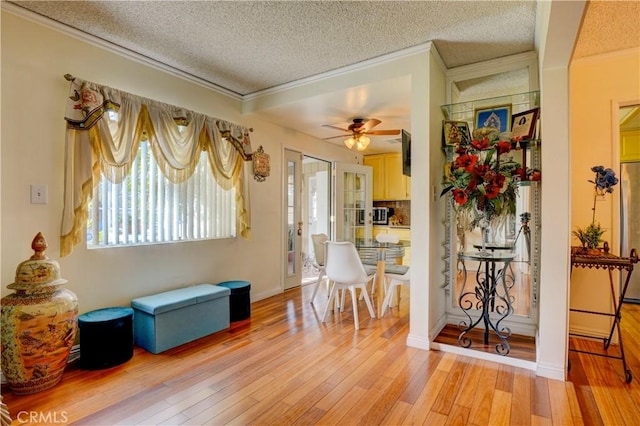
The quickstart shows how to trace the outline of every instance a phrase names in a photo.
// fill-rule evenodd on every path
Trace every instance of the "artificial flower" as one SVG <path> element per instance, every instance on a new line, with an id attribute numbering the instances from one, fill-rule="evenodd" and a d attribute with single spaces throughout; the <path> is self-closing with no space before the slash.
<path id="1" fill-rule="evenodd" d="M 457 188 L 452 191 L 453 197 L 455 202 L 460 205 L 464 205 L 467 201 L 467 195 L 465 191 Z"/>
<path id="2" fill-rule="evenodd" d="M 508 153 L 511 149 L 511 142 L 507 141 L 499 141 L 497 144 L 497 151 L 498 155 L 500 155 Z"/>
<path id="3" fill-rule="evenodd" d="M 571 233 L 580 240 L 583 248 L 597 248 L 602 241 L 602 235 L 606 230 L 601 227 L 600 223 L 595 221 L 596 215 L 596 202 L 598 197 L 603 197 L 608 193 L 612 193 L 614 187 L 619 181 L 614 172 L 611 168 L 605 168 L 602 166 L 593 166 L 590 170 L 596 174 L 594 180 L 587 181 L 594 184 L 594 197 L 592 211 L 592 223 L 583 229 L 578 227 Z"/>
<path id="4" fill-rule="evenodd" d="M 518 183 L 525 174 L 525 168 L 520 164 L 514 161 L 509 154 L 511 150 L 511 141 L 499 140 L 499 135 L 495 132 L 485 136 L 475 138 L 469 143 L 465 144 L 461 143 L 457 144 L 454 150 L 455 155 L 448 168 L 445 178 L 445 186 L 441 195 L 451 192 L 456 212 L 469 215 L 469 223 L 472 228 L 478 225 L 481 220 L 491 221 L 505 215 L 515 214 L 515 202 L 517 195 Z"/>
<path id="5" fill-rule="evenodd" d="M 613 193 L 613 188 L 619 181 L 614 172 L 611 168 L 605 168 L 602 166 L 592 166 L 591 171 L 596 173 L 594 180 L 589 180 L 589 182 L 594 184 L 594 198 L 593 207 L 592 224 L 595 223 L 596 200 L 598 196 L 603 196 L 607 193 Z"/>
<path id="6" fill-rule="evenodd" d="M 490 145 L 489 143 L 489 139 L 485 137 L 480 140 L 474 139 L 471 143 L 472 147 L 476 149 L 477 150 L 484 150 L 488 149 Z"/>
<path id="7" fill-rule="evenodd" d="M 606 192 L 611 193 L 613 192 L 613 186 L 618 183 L 618 178 L 615 177 L 615 172 L 610 168 L 606 168 L 606 169 L 602 166 L 595 166 L 590 169 L 597 174 L 594 181 L 588 181 L 596 185 L 596 189 L 601 195 Z"/>
<path id="8" fill-rule="evenodd" d="M 466 171 L 469 172 L 473 171 L 473 169 L 479 158 L 475 155 L 463 154 L 458 157 L 455 162 L 456 168 L 462 168 Z"/>

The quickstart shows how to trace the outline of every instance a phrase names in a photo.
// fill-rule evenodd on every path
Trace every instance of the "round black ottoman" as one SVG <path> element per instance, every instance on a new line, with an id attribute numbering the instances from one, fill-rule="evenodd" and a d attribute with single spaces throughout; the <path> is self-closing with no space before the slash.
<path id="1" fill-rule="evenodd" d="M 251 312 L 250 290 L 251 284 L 247 281 L 235 280 L 233 281 L 229 281 L 218 283 L 219 286 L 225 287 L 230 289 L 230 321 L 233 322 L 250 318 Z"/>
<path id="2" fill-rule="evenodd" d="M 80 367 L 87 369 L 103 369 L 122 364 L 133 357 L 133 329 L 132 325 L 133 309 L 124 307 L 111 307 L 88 312 L 78 317 L 78 324 L 80 335 Z"/>

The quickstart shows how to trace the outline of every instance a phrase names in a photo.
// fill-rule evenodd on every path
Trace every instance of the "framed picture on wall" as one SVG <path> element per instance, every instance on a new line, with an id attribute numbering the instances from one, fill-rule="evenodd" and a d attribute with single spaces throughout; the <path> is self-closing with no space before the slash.
<path id="1" fill-rule="evenodd" d="M 537 125 L 537 120 L 539 112 L 539 108 L 533 108 L 533 109 L 515 114 L 513 114 L 511 127 L 512 137 L 518 137 L 524 140 L 529 140 L 534 138 Z"/>
<path id="2" fill-rule="evenodd" d="M 471 136 L 469 126 L 466 121 L 459 121 L 443 120 L 443 142 L 445 146 L 449 146 L 458 144 L 465 145 L 470 144 L 471 140 Z"/>
<path id="3" fill-rule="evenodd" d="M 475 110 L 474 130 L 485 128 L 493 128 L 501 132 L 505 132 L 511 130 L 511 113 L 512 107 L 511 103 L 506 105 L 494 106 Z"/>

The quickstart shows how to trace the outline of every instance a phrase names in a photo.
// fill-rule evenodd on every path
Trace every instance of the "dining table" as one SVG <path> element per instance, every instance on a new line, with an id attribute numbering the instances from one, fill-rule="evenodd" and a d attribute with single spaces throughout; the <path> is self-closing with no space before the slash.
<path id="1" fill-rule="evenodd" d="M 377 290 L 376 305 L 377 318 L 381 318 L 382 314 L 384 294 L 385 290 L 385 274 L 389 272 L 397 274 L 404 274 L 408 270 L 408 266 L 402 264 L 402 260 L 405 252 L 405 248 L 410 246 L 410 241 L 406 240 L 401 240 L 397 243 L 389 242 L 381 242 L 375 239 L 356 239 L 355 245 L 358 250 L 360 257 L 364 266 L 376 266 L 376 272 L 374 285 Z"/>

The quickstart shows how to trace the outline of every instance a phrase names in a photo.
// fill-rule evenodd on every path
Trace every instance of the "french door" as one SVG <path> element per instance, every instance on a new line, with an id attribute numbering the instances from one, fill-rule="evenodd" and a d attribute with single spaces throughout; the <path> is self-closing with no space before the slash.
<path id="1" fill-rule="evenodd" d="M 355 243 L 357 239 L 370 239 L 372 235 L 372 167 L 354 164 L 336 163 L 335 188 L 335 199 L 336 237 L 337 241 L 350 241 Z"/>
<path id="2" fill-rule="evenodd" d="M 285 224 L 284 228 L 285 232 L 284 239 L 284 290 L 295 287 L 300 286 L 302 281 L 302 241 L 303 225 L 301 211 L 302 189 L 301 181 L 302 169 L 302 153 L 285 149 L 286 173 L 284 185 L 284 189 L 285 193 L 284 198 Z"/>

